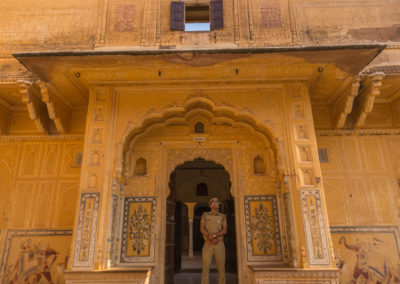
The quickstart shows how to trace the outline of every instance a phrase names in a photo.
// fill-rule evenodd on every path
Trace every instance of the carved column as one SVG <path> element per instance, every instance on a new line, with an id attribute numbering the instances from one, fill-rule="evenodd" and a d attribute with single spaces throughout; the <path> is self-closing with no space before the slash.
<path id="1" fill-rule="evenodd" d="M 194 208 L 197 203 L 196 202 L 192 202 L 190 203 L 185 203 L 188 208 L 189 229 L 189 252 L 188 254 L 189 258 L 193 258 L 193 224 L 194 212 Z"/>
<path id="2" fill-rule="evenodd" d="M 290 165 L 288 171 L 289 187 L 289 191 L 293 208 L 292 218 L 299 221 L 294 223 L 298 238 L 298 246 L 301 250 L 297 250 L 298 257 L 301 261 L 301 267 L 309 269 L 327 267 L 334 270 L 336 269 L 331 241 L 322 181 L 320 165 L 318 157 L 318 151 L 311 109 L 311 104 L 307 85 L 303 82 L 299 81 L 288 84 L 286 102 L 288 130 L 288 161 Z"/>

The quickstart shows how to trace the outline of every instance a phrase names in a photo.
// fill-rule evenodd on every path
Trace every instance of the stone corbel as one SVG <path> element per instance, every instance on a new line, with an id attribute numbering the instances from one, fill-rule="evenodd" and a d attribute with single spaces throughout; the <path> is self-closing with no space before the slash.
<path id="1" fill-rule="evenodd" d="M 362 83 L 362 87 L 360 91 L 354 107 L 354 128 L 361 128 L 364 124 L 368 114 L 372 111 L 376 97 L 380 95 L 380 90 L 382 85 L 382 81 L 384 77 L 384 73 L 379 72 L 369 75 Z"/>
<path id="2" fill-rule="evenodd" d="M 19 81 L 19 94 L 20 92 L 22 102 L 26 104 L 30 118 L 30 119 L 34 121 L 38 129 L 42 133 L 48 133 L 49 119 L 47 114 L 45 105 L 42 103 L 38 97 L 34 95 L 36 91 L 31 82 L 25 81 Z"/>
<path id="3" fill-rule="evenodd" d="M 49 118 L 53 120 L 55 124 L 57 130 L 59 134 L 63 134 L 67 133 L 69 122 L 69 118 L 71 115 L 71 108 L 68 106 L 55 96 L 55 91 L 53 87 L 47 82 L 40 81 L 39 84 L 43 103 L 45 103 L 47 107 Z"/>
<path id="4" fill-rule="evenodd" d="M 355 98 L 358 94 L 359 89 L 360 85 L 360 78 L 357 74 L 344 90 L 337 100 L 333 102 L 332 107 L 334 111 L 335 127 L 337 129 L 343 128 L 347 117 L 351 112 L 353 108 L 353 103 Z"/>

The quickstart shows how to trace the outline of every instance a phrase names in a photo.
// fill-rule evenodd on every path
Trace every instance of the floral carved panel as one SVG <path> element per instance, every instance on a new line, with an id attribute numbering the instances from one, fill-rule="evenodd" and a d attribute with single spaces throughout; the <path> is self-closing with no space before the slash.
<path id="1" fill-rule="evenodd" d="M 120 263 L 154 262 L 154 248 L 155 232 L 154 228 L 155 218 L 155 209 L 156 197 L 125 197 L 124 204 L 124 211 L 122 233 L 122 239 Z"/>
<path id="2" fill-rule="evenodd" d="M 244 207 L 245 205 L 246 234 L 247 252 L 248 262 L 282 262 L 282 253 L 280 232 L 277 199 L 276 195 L 265 195 L 263 196 L 245 196 Z"/>

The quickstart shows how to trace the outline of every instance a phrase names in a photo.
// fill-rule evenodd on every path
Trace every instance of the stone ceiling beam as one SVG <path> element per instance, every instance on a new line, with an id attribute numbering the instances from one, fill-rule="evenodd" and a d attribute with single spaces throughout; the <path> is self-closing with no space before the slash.
<path id="1" fill-rule="evenodd" d="M 362 86 L 359 92 L 359 96 L 357 97 L 356 102 L 354 108 L 354 128 L 362 128 L 368 115 L 372 110 L 375 102 L 375 98 L 380 95 L 382 85 L 382 81 L 384 77 L 384 73 L 378 72 L 368 76 L 362 83 Z"/>
<path id="2" fill-rule="evenodd" d="M 335 129 L 341 129 L 344 125 L 347 117 L 351 112 L 353 108 L 353 103 L 355 98 L 358 94 L 359 89 L 360 85 L 360 76 L 358 75 L 353 78 L 353 79 L 345 88 L 343 92 L 339 96 L 332 104 L 333 113 L 335 124 Z"/>
<path id="3" fill-rule="evenodd" d="M 46 109 L 46 107 L 35 94 L 37 91 L 33 86 L 32 82 L 26 81 L 18 81 L 19 89 L 19 93 L 21 97 L 22 102 L 27 105 L 28 112 L 31 120 L 33 120 L 38 128 L 39 132 L 47 134 L 49 129 L 49 118 Z"/>
<path id="4" fill-rule="evenodd" d="M 41 94 L 43 103 L 45 103 L 47 107 L 49 118 L 54 121 L 58 134 L 63 134 L 67 133 L 68 128 L 71 115 L 72 111 L 70 107 L 65 103 L 60 100 L 55 94 L 56 90 L 49 82 L 40 81 L 39 84 Z"/>

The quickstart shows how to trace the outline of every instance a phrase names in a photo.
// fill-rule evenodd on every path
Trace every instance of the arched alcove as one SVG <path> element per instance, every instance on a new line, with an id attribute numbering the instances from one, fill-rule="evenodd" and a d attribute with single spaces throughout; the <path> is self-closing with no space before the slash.
<path id="1" fill-rule="evenodd" d="M 248 129 L 256 136 L 263 141 L 267 148 L 271 149 L 271 153 L 275 165 L 282 165 L 281 156 L 278 145 L 279 141 L 271 126 L 264 122 L 259 121 L 256 116 L 250 113 L 237 110 L 231 107 L 225 106 L 217 106 L 214 102 L 207 98 L 201 97 L 195 97 L 187 100 L 182 107 L 169 107 L 157 113 L 150 113 L 138 122 L 130 125 L 123 135 L 119 150 L 116 169 L 117 175 L 121 177 L 124 173 L 124 169 L 130 168 L 131 156 L 134 150 L 133 147 L 136 141 L 156 129 L 161 129 L 170 125 L 189 124 L 195 125 L 200 122 L 204 124 L 204 121 L 208 121 L 208 124 L 235 125 Z M 189 132 L 195 132 L 194 129 Z M 283 170 L 279 167 L 278 170 Z"/>
<path id="2" fill-rule="evenodd" d="M 160 112 L 147 115 L 137 123 L 132 123 L 128 128 L 119 146 L 116 168 L 116 174 L 124 183 L 122 187 L 121 195 L 128 197 L 134 196 L 138 198 L 152 196 L 156 198 L 155 224 L 154 231 L 156 235 L 161 236 L 155 246 L 154 250 L 157 254 L 155 258 L 161 279 L 168 274 L 168 265 L 171 261 L 171 254 L 166 253 L 169 245 L 167 238 L 176 238 L 175 234 L 167 234 L 171 212 L 179 212 L 186 215 L 183 204 L 194 200 L 177 198 L 176 186 L 177 180 L 176 169 L 188 162 L 193 162 L 197 159 L 202 159 L 208 163 L 212 163 L 222 168 L 229 177 L 226 182 L 227 196 L 224 200 L 230 203 L 223 206 L 232 213 L 233 223 L 244 222 L 243 204 L 243 195 L 261 195 L 272 194 L 277 195 L 277 183 L 283 175 L 278 165 L 282 166 L 279 141 L 268 124 L 257 120 L 255 116 L 249 113 L 238 111 L 230 107 L 222 106 L 216 106 L 211 100 L 200 97 L 188 99 L 181 107 L 168 107 Z M 206 180 L 199 174 L 186 184 L 191 184 L 192 192 L 196 192 L 196 185 L 203 182 L 207 184 L 209 193 L 199 204 L 207 205 L 212 192 L 213 180 Z M 147 162 L 147 175 L 143 176 L 134 175 L 136 161 L 141 157 L 145 158 Z M 254 158 L 258 155 L 264 159 L 265 174 L 254 175 Z M 240 264 L 238 270 L 243 269 L 246 243 L 236 246 L 235 242 L 235 252 L 238 256 Z M 201 121 L 207 125 L 207 135 L 195 135 L 194 128 L 195 123 Z M 238 232 L 231 232 L 236 238 Z M 242 234 L 239 241 L 244 242 Z M 178 202 L 180 207 L 175 207 Z"/>

